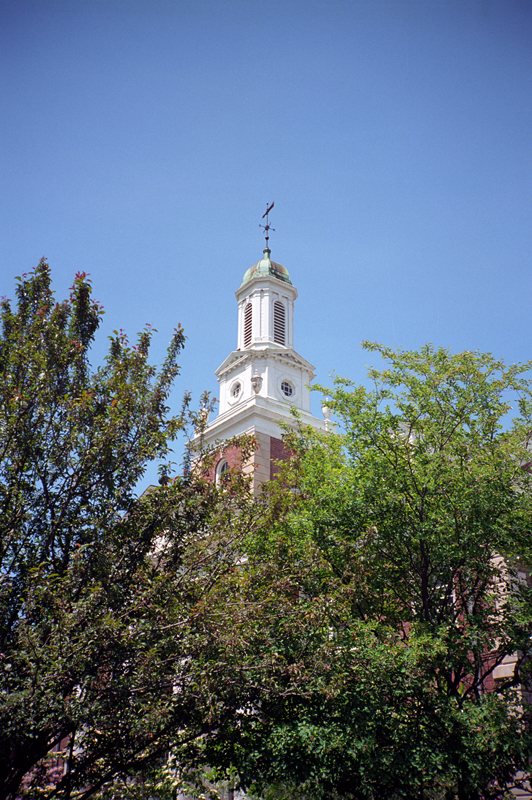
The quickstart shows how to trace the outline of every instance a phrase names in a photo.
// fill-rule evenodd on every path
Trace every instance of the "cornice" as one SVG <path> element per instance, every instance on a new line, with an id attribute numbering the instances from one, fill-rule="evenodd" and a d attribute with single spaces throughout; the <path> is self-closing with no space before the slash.
<path id="1" fill-rule="evenodd" d="M 325 421 L 315 417 L 310 413 L 297 409 L 297 417 L 292 416 L 290 406 L 280 401 L 270 398 L 259 397 L 254 397 L 234 406 L 209 424 L 201 437 L 194 437 L 193 442 L 201 438 L 208 444 L 229 439 L 233 436 L 252 431 L 281 436 L 280 422 L 294 428 L 300 423 L 311 426 L 319 430 L 325 430 Z"/>
<path id="2" fill-rule="evenodd" d="M 275 348 L 268 345 L 255 349 L 250 349 L 243 351 L 233 351 L 218 368 L 214 374 L 220 379 L 233 370 L 250 362 L 255 362 L 259 360 L 268 360 L 283 364 L 289 364 L 293 367 L 297 367 L 311 373 L 311 380 L 314 376 L 314 371 L 315 367 L 298 354 L 297 352 L 291 349 L 287 349 Z"/>
<path id="3" fill-rule="evenodd" d="M 243 297 L 245 297 L 258 289 L 265 288 L 272 288 L 277 292 L 284 292 L 292 296 L 293 300 L 297 299 L 298 293 L 296 288 L 293 284 L 280 280 L 272 275 L 270 276 L 259 275 L 252 278 L 244 284 L 243 284 L 235 291 L 235 295 L 238 301 Z"/>

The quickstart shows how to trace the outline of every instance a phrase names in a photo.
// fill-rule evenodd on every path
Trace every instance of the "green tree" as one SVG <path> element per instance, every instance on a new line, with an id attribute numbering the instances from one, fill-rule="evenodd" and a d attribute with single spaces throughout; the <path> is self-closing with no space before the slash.
<path id="1" fill-rule="evenodd" d="M 185 423 L 185 412 L 171 417 L 167 404 L 184 338 L 181 328 L 175 332 L 160 372 L 148 363 L 151 330 L 143 331 L 133 348 L 122 332 L 113 334 L 106 364 L 93 372 L 87 358 L 103 309 L 91 299 L 91 285 L 84 274 L 77 274 L 69 299 L 57 304 L 52 295 L 49 266 L 42 260 L 36 270 L 18 281 L 16 309 L 4 298 L 1 308 L 0 365 L 0 798 L 31 797 L 88 798 L 119 774 L 125 783 L 163 757 L 172 742 L 174 748 L 215 728 L 219 709 L 193 673 L 194 657 L 203 647 L 196 619 L 216 577 L 233 564 L 232 544 L 239 534 L 238 524 L 227 524 L 231 514 L 252 525 L 245 477 L 235 469 L 221 491 L 209 481 L 209 461 L 199 458 L 195 468 L 138 498 L 134 491 L 149 461 L 167 459 L 170 443 Z"/>
<path id="2" fill-rule="evenodd" d="M 268 526 L 247 542 L 247 561 L 224 590 L 225 605 L 232 605 L 233 624 L 227 634 L 242 645 L 229 653 L 234 676 L 240 680 L 241 712 L 217 739 L 206 740 L 206 759 L 221 767 L 230 762 L 244 783 L 266 796 L 312 798 L 497 798 L 528 777 L 532 752 L 528 709 L 532 619 L 532 597 L 527 564 L 532 564 L 529 447 L 532 435 L 530 365 L 508 367 L 489 355 L 467 352 L 457 355 L 427 346 L 415 353 L 366 344 L 389 363 L 383 370 L 371 370 L 372 390 L 337 379 L 328 401 L 344 431 L 322 435 L 308 430 L 286 436 L 293 457 L 278 486 L 270 488 L 271 515 Z"/>

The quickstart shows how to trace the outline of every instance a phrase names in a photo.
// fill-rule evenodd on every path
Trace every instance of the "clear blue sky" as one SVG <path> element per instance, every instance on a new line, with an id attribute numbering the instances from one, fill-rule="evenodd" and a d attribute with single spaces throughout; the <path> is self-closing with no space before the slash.
<path id="1" fill-rule="evenodd" d="M 263 243 L 259 223 L 267 201 L 273 201 L 271 255 L 287 267 L 300 295 L 296 305 L 296 349 L 316 366 L 318 379 L 325 382 L 331 370 L 360 382 L 372 357 L 359 348 L 363 338 L 415 349 L 428 341 L 457 350 L 488 350 L 512 363 L 532 358 L 530 343 L 532 208 L 532 2 L 525 0 L 231 0 L 0 0 L 1 119 L 0 124 L 0 293 L 13 297 L 14 277 L 32 269 L 43 255 L 49 259 L 58 297 L 64 296 L 77 270 L 89 272 L 106 314 L 93 359 L 100 361 L 112 329 L 123 328 L 133 337 L 148 321 L 159 330 L 153 355 L 159 360 L 178 321 L 189 336 L 176 393 L 217 389 L 213 372 L 236 345 L 236 305 L 234 294 L 246 269 L 261 257 Z"/>

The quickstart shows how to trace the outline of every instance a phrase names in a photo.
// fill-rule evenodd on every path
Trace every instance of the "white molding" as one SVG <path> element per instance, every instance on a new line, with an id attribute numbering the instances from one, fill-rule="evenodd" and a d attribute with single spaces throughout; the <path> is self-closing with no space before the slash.
<path id="1" fill-rule="evenodd" d="M 217 369 L 214 373 L 219 379 L 230 372 L 230 371 L 247 363 L 251 360 L 266 359 L 274 361 L 281 364 L 288 363 L 311 373 L 308 380 L 312 380 L 315 376 L 315 367 L 301 356 L 295 351 L 290 349 L 284 348 L 280 345 L 265 345 L 243 350 L 237 350 L 232 352 Z"/>
<path id="2" fill-rule="evenodd" d="M 325 431 L 325 420 L 314 417 L 311 413 L 296 409 L 299 418 L 294 418 L 291 413 L 291 408 L 288 403 L 259 397 L 251 398 L 236 409 L 234 408 L 216 418 L 207 428 L 203 435 L 203 441 L 209 445 L 226 440 L 245 433 L 251 434 L 262 433 L 279 439 L 283 433 L 280 423 L 286 424 L 290 429 L 296 429 L 299 424 L 310 425 L 316 429 Z"/>

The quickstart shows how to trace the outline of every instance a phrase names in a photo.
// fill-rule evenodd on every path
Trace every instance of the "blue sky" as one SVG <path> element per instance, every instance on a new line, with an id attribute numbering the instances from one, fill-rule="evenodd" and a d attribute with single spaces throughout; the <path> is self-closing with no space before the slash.
<path id="1" fill-rule="evenodd" d="M 224 3 L 205 0 L 0 0 L 0 181 L 0 294 L 13 297 L 14 277 L 32 269 L 43 255 L 49 259 L 58 297 L 64 296 L 78 269 L 91 274 L 95 296 L 107 310 L 94 354 L 95 363 L 102 359 L 111 330 L 122 327 L 133 337 L 148 322 L 158 329 L 153 355 L 160 361 L 176 323 L 183 324 L 188 338 L 175 395 L 176 407 L 183 391 L 217 390 L 213 372 L 236 345 L 236 305 L 234 294 L 247 268 L 260 259 L 264 242 L 259 226 L 266 202 L 273 201 L 271 257 L 285 265 L 298 289 L 295 336 L 297 350 L 316 366 L 318 380 L 325 382 L 332 371 L 361 382 L 373 357 L 359 347 L 363 338 L 414 349 L 429 341 L 457 350 L 488 350 L 510 362 L 530 359 L 532 200 L 532 4 L 527 0 L 240 0 Z"/>

